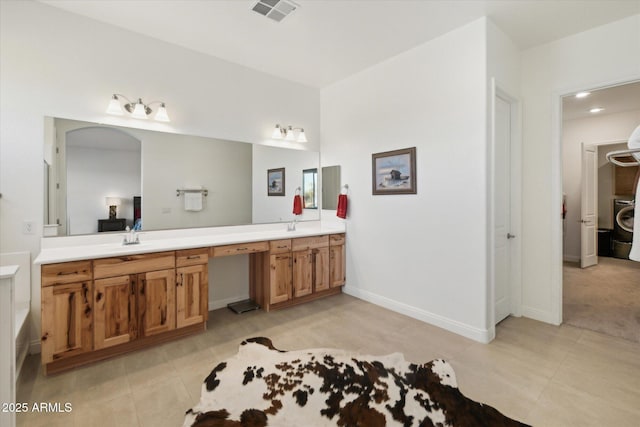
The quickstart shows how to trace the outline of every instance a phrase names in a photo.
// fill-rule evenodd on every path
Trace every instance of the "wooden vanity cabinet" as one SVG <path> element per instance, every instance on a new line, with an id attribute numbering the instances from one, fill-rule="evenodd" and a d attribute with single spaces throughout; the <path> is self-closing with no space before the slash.
<path id="1" fill-rule="evenodd" d="M 91 261 L 79 261 L 48 265 L 42 266 L 42 283 L 41 302 L 42 316 L 41 355 L 43 363 L 49 363 L 54 361 L 71 357 L 91 351 L 93 347 L 92 326 L 92 292 L 93 284 L 91 278 Z"/>
<path id="2" fill-rule="evenodd" d="M 269 288 L 269 305 L 285 302 L 291 299 L 293 295 L 292 279 L 293 263 L 293 258 L 291 252 L 291 239 L 283 239 L 269 242 L 269 280 L 268 284 Z M 264 307 L 268 310 L 268 306 Z"/>
<path id="3" fill-rule="evenodd" d="M 336 234 L 254 242 L 213 247 L 131 255 L 42 265 L 42 363 L 47 374 L 66 370 L 76 366 L 103 359 L 199 332 L 205 329 L 208 315 L 208 257 L 249 254 L 250 297 L 265 310 L 284 308 L 341 292 L 340 286 L 345 283 L 345 234 Z"/>
<path id="4" fill-rule="evenodd" d="M 137 276 L 137 314 L 139 337 L 147 337 L 170 331 L 176 328 L 176 273 L 175 269 L 167 269 L 142 273 Z"/>
<path id="5" fill-rule="evenodd" d="M 170 252 L 155 253 L 109 258 L 94 260 L 94 278 L 95 282 L 94 297 L 95 312 L 94 317 L 95 326 L 94 331 L 95 348 L 99 349 L 129 342 L 135 339 L 151 336 L 172 330 L 176 328 L 175 252 Z"/>
<path id="6" fill-rule="evenodd" d="M 334 234 L 329 237 L 329 253 L 330 287 L 338 287 L 344 285 L 346 280 L 346 263 L 345 240 L 345 234 Z"/>
<path id="7" fill-rule="evenodd" d="M 137 336 L 137 281 L 138 275 L 133 274 L 100 279 L 96 279 L 94 283 L 93 303 L 95 308 L 94 319 L 94 343 L 95 349 L 101 349 L 133 341 Z"/>
<path id="8" fill-rule="evenodd" d="M 293 297 L 302 297 L 329 288 L 329 266 L 328 262 L 329 246 L 329 235 L 292 239 L 293 266 Z"/>
<path id="9" fill-rule="evenodd" d="M 208 318 L 208 264 L 209 248 L 200 249 L 177 251 L 176 258 L 176 327 L 180 328 L 191 325 L 205 322 Z"/>
<path id="10" fill-rule="evenodd" d="M 268 285 L 269 293 L 268 302 L 264 308 L 268 311 L 272 305 L 276 308 L 283 307 L 313 299 L 320 293 L 331 290 L 330 271 L 329 235 L 325 235 L 274 241 L 270 242 L 269 263 L 269 280 Z"/>

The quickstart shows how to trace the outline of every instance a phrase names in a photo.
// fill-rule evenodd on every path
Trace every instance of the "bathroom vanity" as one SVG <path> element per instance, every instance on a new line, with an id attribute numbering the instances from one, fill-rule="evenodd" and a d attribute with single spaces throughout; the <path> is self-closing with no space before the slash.
<path id="1" fill-rule="evenodd" d="M 35 263 L 41 265 L 42 305 L 42 362 L 48 374 L 206 330 L 208 307 L 208 258 L 249 254 L 249 296 L 265 311 L 287 307 L 338 293 L 345 282 L 345 227 L 337 223 L 329 227 L 318 222 L 306 224 L 295 231 L 286 231 L 281 224 L 209 228 L 145 233 L 139 245 L 121 245 L 121 235 L 104 236 L 114 241 L 108 243 L 100 236 L 79 236 L 56 241 L 48 239 Z"/>

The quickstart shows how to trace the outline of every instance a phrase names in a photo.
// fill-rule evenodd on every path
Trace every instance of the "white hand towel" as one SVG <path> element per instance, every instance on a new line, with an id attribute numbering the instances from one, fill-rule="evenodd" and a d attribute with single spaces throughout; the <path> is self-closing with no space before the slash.
<path id="1" fill-rule="evenodd" d="M 640 262 L 640 217 L 638 209 L 640 202 L 640 183 L 637 183 L 635 198 L 635 205 L 632 246 L 629 257 L 632 260 Z M 632 133 L 628 141 L 628 149 L 640 149 L 640 126 L 638 126 Z M 634 155 L 640 162 L 640 154 L 634 154 Z"/>
<path id="2" fill-rule="evenodd" d="M 187 211 L 201 211 L 203 203 L 203 197 L 201 192 L 184 192 L 184 209 Z"/>

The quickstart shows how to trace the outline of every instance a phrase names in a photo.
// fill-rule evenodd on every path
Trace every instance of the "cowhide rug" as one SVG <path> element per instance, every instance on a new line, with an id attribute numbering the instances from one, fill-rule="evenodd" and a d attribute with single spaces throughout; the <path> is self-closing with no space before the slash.
<path id="1" fill-rule="evenodd" d="M 405 361 L 401 353 L 378 357 L 362 355 L 336 349 L 320 349 L 284 352 L 276 349 L 268 338 L 253 338 L 242 342 L 238 354 L 216 366 L 204 381 L 200 402 L 186 413 L 183 427 L 250 427 L 273 426 L 301 427 L 324 426 L 359 426 L 366 427 L 389 426 L 492 426 L 526 426 L 505 416 L 492 407 L 468 399 L 459 391 L 452 367 L 443 360 L 438 359 L 419 366 Z"/>

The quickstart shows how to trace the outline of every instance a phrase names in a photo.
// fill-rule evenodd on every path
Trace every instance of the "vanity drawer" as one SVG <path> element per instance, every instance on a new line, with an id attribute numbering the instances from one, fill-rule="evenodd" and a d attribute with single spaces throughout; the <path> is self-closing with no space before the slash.
<path id="1" fill-rule="evenodd" d="M 182 250 L 176 251 L 176 267 L 183 267 L 201 264 L 205 264 L 208 262 L 209 254 L 209 248 L 198 248 L 196 249 Z"/>
<path id="2" fill-rule="evenodd" d="M 94 279 L 121 276 L 119 275 L 133 274 L 175 268 L 176 259 L 174 250 L 169 252 L 153 253 L 146 254 L 132 255 L 94 260 Z"/>
<path id="3" fill-rule="evenodd" d="M 88 281 L 92 281 L 92 274 L 91 261 L 76 261 L 72 262 L 69 262 L 45 265 L 42 266 L 42 276 L 41 283 L 42 287 L 60 284 Z"/>
<path id="4" fill-rule="evenodd" d="M 325 247 L 329 247 L 329 236 L 325 235 L 326 236 L 316 236 L 301 238 L 297 238 L 292 240 L 292 251 L 297 251 Z"/>
<path id="5" fill-rule="evenodd" d="M 211 256 L 214 257 L 226 256 L 250 253 L 261 252 L 265 252 L 269 250 L 269 242 L 264 241 L 262 242 L 256 242 L 221 246 L 213 247 L 211 250 Z"/>
<path id="6" fill-rule="evenodd" d="M 270 241 L 269 244 L 269 250 L 271 254 L 273 254 L 286 253 L 291 251 L 291 239 L 286 239 L 282 240 L 278 240 Z"/>
<path id="7" fill-rule="evenodd" d="M 343 234 L 333 234 L 329 236 L 330 245 L 332 246 L 339 245 L 344 245 L 345 243 L 345 234 L 341 233 Z"/>

